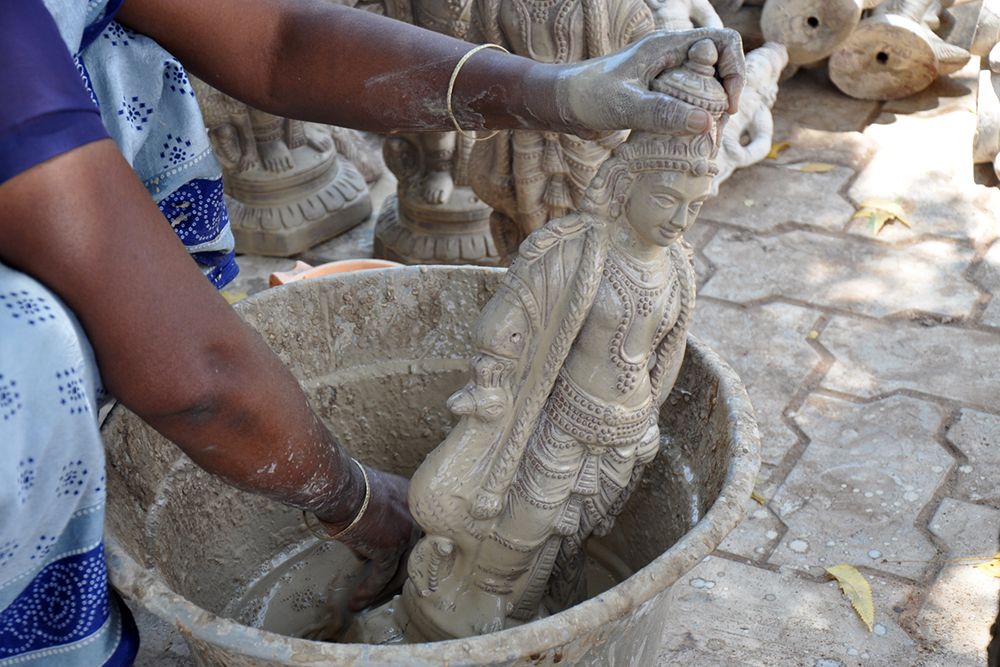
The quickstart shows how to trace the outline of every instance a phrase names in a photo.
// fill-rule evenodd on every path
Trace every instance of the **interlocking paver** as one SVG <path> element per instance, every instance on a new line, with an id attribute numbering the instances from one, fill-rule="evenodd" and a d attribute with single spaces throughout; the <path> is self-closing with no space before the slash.
<path id="1" fill-rule="evenodd" d="M 758 238 L 746 232 L 723 230 L 705 248 L 705 254 L 717 270 L 702 289 L 702 294 L 740 303 L 781 296 L 826 307 L 879 317 L 903 311 L 915 310 L 959 318 L 969 313 L 978 301 L 978 290 L 961 276 L 973 258 L 974 251 L 945 242 L 928 241 L 905 248 L 886 248 L 852 239 L 843 239 L 802 231 L 796 231 L 769 238 Z"/>
<path id="2" fill-rule="evenodd" d="M 854 214 L 855 208 L 839 194 L 854 174 L 853 170 L 841 166 L 825 173 L 810 173 L 786 166 L 759 164 L 746 169 L 739 170 L 721 186 L 719 196 L 706 202 L 699 217 L 717 221 L 722 221 L 759 232 L 765 232 L 783 223 L 797 223 L 832 230 L 841 230 Z"/>
<path id="3" fill-rule="evenodd" d="M 955 498 L 977 503 L 988 503 L 1000 510 L 1000 416 L 962 409 L 958 422 L 951 426 L 947 433 L 947 437 L 968 459 L 958 468 L 956 486 L 951 495 Z"/>
<path id="4" fill-rule="evenodd" d="M 970 153 L 977 117 L 964 109 L 929 118 L 898 116 L 891 123 L 871 125 L 864 133 L 883 146 L 860 174 L 848 192 L 849 198 L 857 204 L 868 198 L 894 200 L 901 197 L 914 230 L 895 229 L 897 234 L 908 235 L 928 233 L 986 244 L 997 238 L 1000 228 L 993 212 L 997 210 L 1000 194 L 996 188 L 987 188 L 974 183 Z M 860 219 L 850 226 L 851 233 L 871 236 L 865 225 Z"/>
<path id="5" fill-rule="evenodd" d="M 795 76 L 791 85 L 782 85 L 773 110 L 776 135 L 789 124 L 835 133 L 860 131 L 880 107 L 877 102 L 858 100 L 843 95 L 830 81 L 824 69 L 803 69 Z"/>
<path id="6" fill-rule="evenodd" d="M 825 567 L 844 561 L 919 580 L 929 568 L 926 563 L 892 562 L 899 559 L 924 560 L 934 558 L 935 546 L 914 526 L 918 514 L 930 500 L 953 460 L 933 437 L 945 413 L 939 406 L 907 397 L 892 397 L 865 405 L 815 395 L 810 397 L 793 418 L 812 441 L 769 505 L 789 528 L 769 562 L 806 569 L 817 575 Z"/>
<path id="7" fill-rule="evenodd" d="M 741 556 L 747 559 L 757 561 L 766 561 L 784 531 L 784 526 L 776 516 L 769 509 L 762 507 L 753 500 L 748 506 L 746 515 L 742 521 L 725 539 L 718 548 L 722 551 Z"/>
<path id="8" fill-rule="evenodd" d="M 909 322 L 886 322 L 835 316 L 820 335 L 819 341 L 837 359 L 821 383 L 824 388 L 861 397 L 868 397 L 900 390 L 911 390 L 963 402 L 971 406 L 1000 406 L 1000 334 L 949 326 L 925 326 Z"/>
<path id="9" fill-rule="evenodd" d="M 1000 580 L 973 568 L 969 562 L 944 563 L 942 572 L 934 583 L 916 620 L 916 626 L 923 639 L 937 651 L 981 665 L 985 663 L 985 647 L 989 641 L 989 628 L 996 615 Z M 985 556 L 991 556 L 997 552 L 1000 527 L 1000 510 L 966 503 L 946 497 L 928 527 L 946 545 L 952 559 Z"/>
<path id="10" fill-rule="evenodd" d="M 815 311 L 785 304 L 774 303 L 752 308 L 744 308 L 703 299 L 696 307 L 692 331 L 725 359 L 737 372 L 745 383 L 756 412 L 761 436 L 762 459 L 766 464 L 777 465 L 799 438 L 783 421 L 782 414 L 797 389 L 822 358 L 807 342 L 807 336 L 820 313 Z M 771 352 L 763 359 L 759 353 L 764 347 Z"/>
<path id="11" fill-rule="evenodd" d="M 714 557 L 699 565 L 677 583 L 674 589 L 674 621 L 666 631 L 665 646 L 671 647 L 662 653 L 656 667 L 690 666 L 707 667 L 826 667 L 854 665 L 911 665 L 910 658 L 915 652 L 912 640 L 897 622 L 898 614 L 894 609 L 903 609 L 915 589 L 899 582 L 877 579 L 873 581 L 876 632 L 871 632 L 857 616 L 835 582 L 817 581 L 799 577 L 791 569 L 774 572 Z"/>

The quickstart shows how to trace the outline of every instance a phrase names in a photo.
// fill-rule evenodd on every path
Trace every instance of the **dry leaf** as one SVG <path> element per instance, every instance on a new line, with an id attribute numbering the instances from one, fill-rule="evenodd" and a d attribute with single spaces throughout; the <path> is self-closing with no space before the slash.
<path id="1" fill-rule="evenodd" d="M 247 298 L 248 294 L 247 292 L 240 292 L 222 291 L 221 294 L 226 300 L 228 303 L 233 304 L 245 298 Z"/>
<path id="2" fill-rule="evenodd" d="M 1000 578 L 1000 553 L 998 553 L 992 560 L 986 563 L 979 564 L 974 566 L 976 568 L 990 576 Z"/>
<path id="3" fill-rule="evenodd" d="M 870 198 L 863 201 L 860 208 L 853 217 L 869 219 L 869 229 L 873 234 L 877 235 L 884 225 L 891 220 L 898 220 L 909 228 L 911 225 L 901 205 L 901 198 L 894 201 Z"/>
<path id="4" fill-rule="evenodd" d="M 809 163 L 796 167 L 795 167 L 798 171 L 806 173 L 825 173 L 835 169 L 836 165 L 821 163 Z"/>
<path id="5" fill-rule="evenodd" d="M 778 143 L 773 143 L 769 152 L 766 157 L 766 159 L 775 159 L 781 151 L 782 151 L 792 146 L 791 142 L 782 142 Z"/>
<path id="6" fill-rule="evenodd" d="M 855 610 L 871 631 L 873 631 L 874 613 L 874 604 L 870 586 L 861 573 L 851 565 L 844 563 L 829 568 L 825 568 L 828 573 L 837 579 L 844 594 L 848 596 Z"/>
<path id="7" fill-rule="evenodd" d="M 812 330 L 808 332 L 807 337 L 808 339 L 813 340 L 817 339 L 819 336 L 819 332 L 815 330 Z"/>
<path id="8" fill-rule="evenodd" d="M 762 505 L 766 505 L 766 501 L 762 494 L 755 490 L 752 493 L 751 498 L 755 501 Z"/>

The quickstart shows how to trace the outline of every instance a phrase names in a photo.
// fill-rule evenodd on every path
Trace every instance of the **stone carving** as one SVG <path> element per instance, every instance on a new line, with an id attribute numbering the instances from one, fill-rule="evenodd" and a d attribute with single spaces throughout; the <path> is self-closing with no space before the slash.
<path id="1" fill-rule="evenodd" d="M 719 172 L 713 181 L 712 194 L 717 196 L 720 185 L 731 176 L 735 169 L 747 167 L 765 159 L 771 149 L 774 125 L 771 111 L 777 96 L 779 79 L 788 62 L 786 49 L 783 45 L 771 42 L 747 54 L 747 82 L 740 104 L 739 111 L 730 118 L 724 128 L 722 143 L 717 160 Z"/>
<path id="2" fill-rule="evenodd" d="M 645 0 L 653 15 L 656 28 L 673 31 L 691 30 L 696 27 L 723 28 L 723 23 L 713 4 L 707 0 Z"/>
<path id="3" fill-rule="evenodd" d="M 388 198 L 384 204 L 376 225 L 374 246 L 375 256 L 408 264 L 425 263 L 497 265 L 501 260 L 490 230 L 490 216 L 492 209 L 473 192 L 469 184 L 469 159 L 473 141 L 457 132 L 391 135 L 383 146 L 386 163 L 399 182 L 396 195 Z M 470 27 L 471 0 L 416 0 L 411 4 L 397 1 L 389 5 L 389 15 L 459 39 L 467 39 Z"/>
<path id="4" fill-rule="evenodd" d="M 829 63 L 830 78 L 843 93 L 859 99 L 886 100 L 905 98 L 926 88 L 938 77 L 958 71 L 969 61 L 970 53 L 964 49 L 947 43 L 932 31 L 938 26 L 941 13 L 953 4 L 953 0 L 885 0 L 860 22 L 848 38 L 831 55 Z"/>
<path id="5" fill-rule="evenodd" d="M 289 257 L 361 223 L 371 213 L 372 205 L 366 182 L 380 177 L 381 169 L 378 159 L 355 131 L 282 118 L 250 107 L 192 77 L 192 81 L 215 152 L 223 166 L 226 201 L 238 252 Z M 365 172 L 363 177 L 355 164 Z"/>
<path id="6" fill-rule="evenodd" d="M 470 180 L 477 195 L 494 209 L 492 221 L 494 236 L 501 254 L 509 258 L 526 235 L 539 229 L 548 221 L 565 215 L 578 208 L 589 183 L 612 150 L 626 138 L 627 132 L 608 133 L 595 140 L 586 140 L 574 135 L 524 130 L 501 131 L 490 140 L 477 143 L 473 148 L 470 167 Z M 654 30 L 652 16 L 642 0 L 475 0 L 473 7 L 471 41 L 496 43 L 515 53 L 541 62 L 566 63 L 606 55 Z"/>
<path id="7" fill-rule="evenodd" d="M 973 147 L 973 163 L 992 163 L 996 176 L 1000 178 L 1000 95 L 1000 0 L 984 0 L 972 42 L 971 53 L 982 58 L 983 68 L 980 73 L 977 101 L 977 125 Z"/>
<path id="8" fill-rule="evenodd" d="M 660 445 L 657 415 L 679 372 L 695 296 L 695 280 L 689 247 L 680 240 L 710 193 L 722 123 L 712 135 L 675 137 L 636 132 L 603 164 L 577 210 L 529 237 L 471 332 L 478 353 L 471 362 L 471 381 L 447 402 L 460 421 L 444 442 L 427 458 L 410 482 L 410 506 L 426 535 L 411 555 L 405 589 L 389 614 L 406 639 L 436 640 L 494 632 L 570 607 L 586 597 L 585 544 L 589 535 L 607 535 Z M 708 109 L 719 121 L 729 102 L 715 75 L 716 49 L 707 39 L 694 45 L 684 66 L 659 75 L 655 89 Z M 393 635 L 375 627 L 388 616 L 377 609 L 367 630 L 383 640 Z"/>

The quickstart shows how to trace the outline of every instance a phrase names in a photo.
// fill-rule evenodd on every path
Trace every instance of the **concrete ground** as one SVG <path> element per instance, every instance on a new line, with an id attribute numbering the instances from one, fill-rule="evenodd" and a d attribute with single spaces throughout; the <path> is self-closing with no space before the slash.
<path id="1" fill-rule="evenodd" d="M 730 362 L 745 380 L 761 426 L 763 461 L 758 488 L 766 504 L 751 503 L 746 517 L 717 550 L 674 587 L 678 614 L 667 631 L 657 665 L 846 667 L 857 665 L 968 667 L 984 665 L 989 626 L 996 615 L 999 582 L 958 559 L 997 554 L 1000 515 L 1000 192 L 992 175 L 971 166 L 978 57 L 969 66 L 912 99 L 886 103 L 861 102 L 841 96 L 821 70 L 806 70 L 782 86 L 775 110 L 776 142 L 792 142 L 777 158 L 736 173 L 704 208 L 688 240 L 695 246 L 700 287 L 694 332 Z M 145 613 L 138 616 L 146 640 L 137 665 L 153 667 L 192 666 L 179 635 Z M 841 563 L 855 565 L 870 582 L 875 604 L 874 633 L 865 626 L 823 568 Z M 863 199 L 902 199 L 913 228 L 892 222 L 876 237 L 853 214 Z M 371 254 L 372 219 L 357 229 L 303 255 L 312 263 Z M 287 269 L 292 261 L 243 256 L 244 273 L 228 291 L 233 298 L 264 289 L 269 271 Z M 958 7 L 960 29 L 976 19 L 973 3 Z M 375 189 L 378 201 L 393 187 L 388 180 Z M 802 170 L 803 164 L 834 165 L 829 171 Z"/>

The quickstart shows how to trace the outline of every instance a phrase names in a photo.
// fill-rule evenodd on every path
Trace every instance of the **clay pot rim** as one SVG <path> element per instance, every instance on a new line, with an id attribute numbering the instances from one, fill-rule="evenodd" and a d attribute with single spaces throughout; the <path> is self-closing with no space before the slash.
<path id="1" fill-rule="evenodd" d="M 215 615 L 173 591 L 135 561 L 107 535 L 105 540 L 110 578 L 119 590 L 161 619 L 178 628 L 195 640 L 256 659 L 284 664 L 395 664 L 422 667 L 449 664 L 457 666 L 494 664 L 499 660 L 515 660 L 529 652 L 543 655 L 628 614 L 666 590 L 714 550 L 743 517 L 759 471 L 761 453 L 754 412 L 741 379 L 723 359 L 693 336 L 688 336 L 687 353 L 699 356 L 719 379 L 717 409 L 727 410 L 729 424 L 726 471 L 721 492 L 704 516 L 672 546 L 626 580 L 607 591 L 565 611 L 525 625 L 478 637 L 414 644 L 383 645 L 326 643 L 296 638 L 239 624 L 234 620 Z M 384 269 L 378 272 L 398 272 L 413 280 L 430 271 L 507 271 L 480 267 L 442 266 L 418 266 Z M 350 281 L 367 278 L 372 274 L 347 274 L 319 277 L 325 281 Z M 249 298 L 262 298 L 267 290 Z"/>

